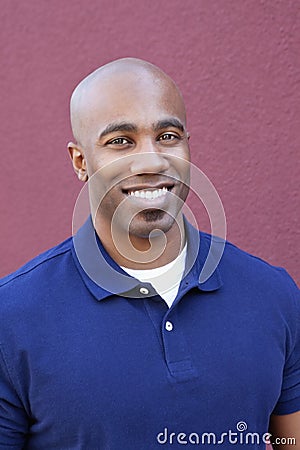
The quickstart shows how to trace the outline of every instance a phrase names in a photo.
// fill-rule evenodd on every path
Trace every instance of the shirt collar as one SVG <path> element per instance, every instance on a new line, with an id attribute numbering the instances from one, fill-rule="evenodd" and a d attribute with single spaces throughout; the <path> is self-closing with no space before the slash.
<path id="1" fill-rule="evenodd" d="M 102 244 L 94 228 L 90 215 L 88 219 L 84 224 L 76 233 L 73 237 L 72 255 L 76 266 L 86 286 L 95 297 L 99 301 L 111 295 L 116 295 L 134 298 L 140 297 L 143 298 L 156 295 L 156 292 L 150 283 L 142 283 L 138 280 L 128 275 L 109 255 Z M 186 267 L 183 278 L 190 281 L 190 287 L 197 287 L 204 291 L 212 291 L 218 289 L 222 284 L 221 278 L 217 267 L 212 271 L 216 259 L 215 254 L 219 252 L 216 249 L 220 247 L 220 243 L 210 236 L 196 230 L 185 218 L 185 224 L 187 240 L 188 245 L 187 250 Z M 212 270 L 211 275 L 206 279 L 201 278 L 201 274 L 206 265 L 208 270 Z M 207 266 L 208 256 L 212 258 Z"/>

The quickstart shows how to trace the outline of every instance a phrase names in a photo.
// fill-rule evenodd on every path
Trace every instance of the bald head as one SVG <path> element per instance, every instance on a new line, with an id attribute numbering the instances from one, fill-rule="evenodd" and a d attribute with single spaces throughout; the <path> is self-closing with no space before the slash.
<path id="1" fill-rule="evenodd" d="M 133 106 L 128 96 L 134 99 L 136 95 L 143 95 L 149 97 L 157 95 L 161 97 L 162 106 L 168 109 L 168 103 L 175 105 L 180 112 L 181 117 L 185 125 L 185 108 L 182 96 L 175 82 L 166 74 L 156 66 L 144 60 L 133 58 L 123 58 L 111 62 L 97 69 L 80 82 L 73 92 L 70 105 L 71 121 L 72 129 L 74 137 L 79 144 L 83 145 L 87 138 L 88 140 L 89 125 L 95 116 L 95 111 L 102 108 L 104 113 L 106 107 L 114 102 L 126 101 L 129 109 Z"/>
<path id="2" fill-rule="evenodd" d="M 112 223 L 117 211 L 123 211 L 120 216 L 116 215 L 117 227 L 122 236 L 126 230 L 140 242 L 143 252 L 149 244 L 148 238 L 151 232 L 158 229 L 167 232 L 173 227 L 178 228 L 174 224 L 188 193 L 190 156 L 188 140 L 189 136 L 186 130 L 185 109 L 181 94 L 173 80 L 157 67 L 145 61 L 131 58 L 127 58 L 112 62 L 96 70 L 86 78 L 76 87 L 71 100 L 71 117 L 74 136 L 77 142 L 69 142 L 68 148 L 76 174 L 81 181 L 90 181 L 88 185 L 92 212 L 98 219 L 98 235 L 107 241 L 112 229 Z M 157 212 L 153 215 L 143 214 L 149 207 L 139 203 L 150 194 L 148 190 L 153 191 L 150 207 Z M 135 196 L 136 191 L 143 191 L 144 197 Z M 176 229 L 174 241 L 180 241 Z M 113 252 L 113 238 L 110 244 Z M 146 238 L 146 246 L 142 244 Z M 182 215 L 179 222 L 183 223 Z"/>

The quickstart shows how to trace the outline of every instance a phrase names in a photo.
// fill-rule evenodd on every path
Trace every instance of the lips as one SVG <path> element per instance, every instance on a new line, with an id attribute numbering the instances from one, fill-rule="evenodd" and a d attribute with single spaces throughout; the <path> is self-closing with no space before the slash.
<path id="1" fill-rule="evenodd" d="M 155 182 L 151 182 L 150 180 L 147 182 L 140 182 L 129 184 L 126 187 L 125 183 L 122 187 L 122 191 L 125 193 L 139 191 L 143 190 L 148 191 L 158 190 L 160 189 L 167 188 L 165 189 L 170 190 L 174 187 L 175 183 L 176 182 L 165 180 L 167 181 Z"/>

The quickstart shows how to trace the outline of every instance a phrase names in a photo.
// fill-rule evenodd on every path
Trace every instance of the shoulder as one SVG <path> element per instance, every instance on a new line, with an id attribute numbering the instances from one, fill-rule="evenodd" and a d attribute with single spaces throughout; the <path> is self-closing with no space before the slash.
<path id="1" fill-rule="evenodd" d="M 295 282 L 285 269 L 271 264 L 259 257 L 245 251 L 241 249 L 232 243 L 210 235 L 206 233 L 200 232 L 201 237 L 206 243 L 208 249 L 213 240 L 216 253 L 222 252 L 222 256 L 218 265 L 218 269 L 224 284 L 229 284 L 237 290 L 243 289 L 253 293 L 263 295 L 266 300 L 269 297 L 283 297 L 285 303 L 288 296 L 294 304 L 296 301 L 296 307 L 300 308 L 299 290 Z"/>
<path id="2" fill-rule="evenodd" d="M 295 282 L 286 270 L 282 267 L 275 266 L 260 258 L 242 250 L 230 242 L 226 242 L 223 255 L 219 265 L 219 268 L 224 286 L 232 297 L 238 298 L 241 303 L 261 314 L 266 324 L 272 321 L 281 324 L 289 324 L 296 334 L 299 332 L 300 318 L 300 292 Z"/>
<path id="3" fill-rule="evenodd" d="M 239 248 L 235 245 L 227 241 L 226 244 L 224 254 L 224 263 L 229 265 L 229 267 L 235 270 L 238 275 L 245 277 L 253 281 L 258 285 L 265 284 L 272 285 L 277 288 L 281 286 L 287 290 L 294 289 L 298 290 L 295 282 L 283 267 L 276 266 L 259 257 L 245 251 Z"/>
<path id="4" fill-rule="evenodd" d="M 48 250 L 31 260 L 14 272 L 4 277 L 0 281 L 0 309 L 5 303 L 9 302 L 11 308 L 15 302 L 19 302 L 31 293 L 36 296 L 44 290 L 47 289 L 47 284 L 50 282 L 56 282 L 59 277 L 70 264 L 72 244 L 72 239 L 71 237 L 56 246 Z"/>

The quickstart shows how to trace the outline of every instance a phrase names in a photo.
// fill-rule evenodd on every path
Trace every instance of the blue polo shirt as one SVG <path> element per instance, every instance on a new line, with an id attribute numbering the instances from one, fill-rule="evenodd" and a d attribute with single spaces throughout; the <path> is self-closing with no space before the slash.
<path id="1" fill-rule="evenodd" d="M 286 272 L 250 255 L 227 242 L 220 263 L 208 280 L 201 282 L 199 277 L 210 248 L 211 238 L 187 225 L 188 257 L 194 262 L 184 276 L 174 303 L 170 309 L 149 284 L 142 283 L 128 276 L 112 261 L 97 238 L 90 218 L 76 235 L 38 257 L 1 281 L 0 296 L 0 449 L 61 450 L 139 450 L 219 447 L 264 449 L 270 413 L 287 414 L 300 410 L 300 305 L 298 289 Z M 114 270 L 109 290 L 108 266 Z M 192 254 L 200 237 L 200 248 Z M 80 254 L 88 255 L 84 264 Z"/>

